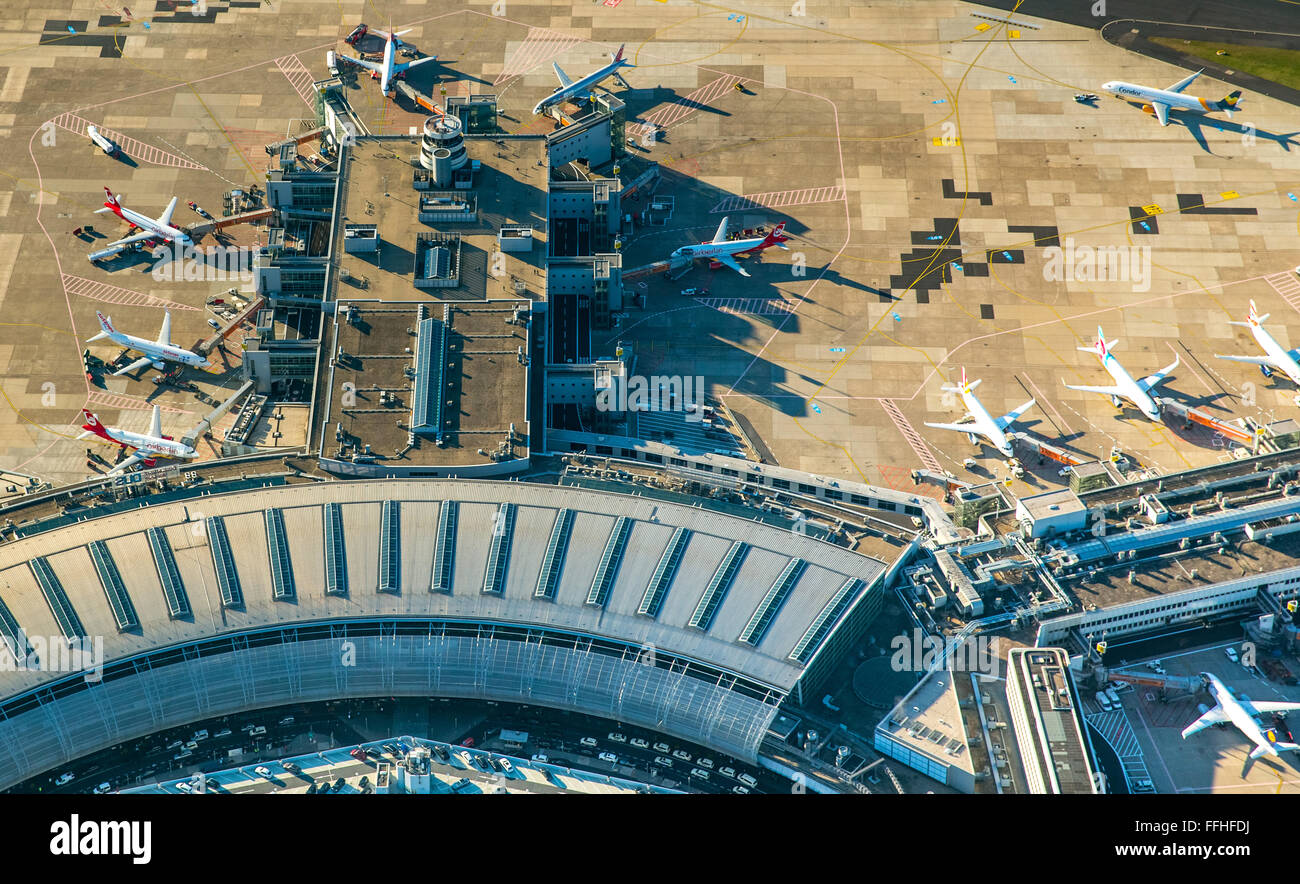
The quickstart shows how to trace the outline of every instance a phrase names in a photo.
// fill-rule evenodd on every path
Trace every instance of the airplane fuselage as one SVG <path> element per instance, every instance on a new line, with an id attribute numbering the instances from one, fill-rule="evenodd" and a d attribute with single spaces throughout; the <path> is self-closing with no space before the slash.
<path id="1" fill-rule="evenodd" d="M 189 366 L 201 367 L 208 364 L 206 359 L 188 350 L 170 345 L 164 345 L 119 332 L 113 332 L 108 335 L 110 339 L 124 347 L 128 347 L 145 355 L 156 359 L 177 362 Z"/>
<path id="2" fill-rule="evenodd" d="M 165 457 L 177 459 L 192 459 L 198 456 L 195 449 L 180 442 L 129 431 L 113 427 L 104 427 L 102 436 L 109 441 L 141 452 L 150 457 Z"/>
<path id="3" fill-rule="evenodd" d="M 1203 113 L 1210 113 L 1217 109 L 1212 103 L 1204 99 L 1183 93 L 1157 89 L 1119 81 L 1104 83 L 1101 89 L 1125 100 L 1138 101 L 1149 105 L 1157 103 L 1163 104 L 1173 109 Z"/>
<path id="4" fill-rule="evenodd" d="M 1259 747 L 1265 748 L 1267 754 L 1277 757 L 1279 754 L 1265 734 L 1259 722 L 1249 713 L 1216 676 L 1208 673 L 1202 673 L 1202 677 L 1208 680 L 1210 693 L 1234 726 Z"/>
<path id="5" fill-rule="evenodd" d="M 1290 355 L 1288 351 L 1281 347 L 1271 335 L 1260 323 L 1253 321 L 1249 323 L 1251 332 L 1257 342 L 1268 358 L 1294 382 L 1300 386 L 1300 363 Z"/>
<path id="6" fill-rule="evenodd" d="M 672 253 L 672 257 L 713 258 L 720 256 L 730 256 L 758 250 L 767 247 L 767 237 L 758 237 L 742 240 L 731 240 L 720 243 L 704 243 L 697 245 L 680 247 Z"/>
<path id="7" fill-rule="evenodd" d="M 184 231 L 169 225 L 161 225 L 154 219 L 119 205 L 114 214 L 131 224 L 144 230 L 150 231 L 165 240 L 177 242 L 183 245 L 191 242 L 188 236 Z"/>
<path id="8" fill-rule="evenodd" d="M 1161 421 L 1160 411 L 1152 397 L 1140 387 L 1119 361 L 1108 351 L 1101 359 L 1102 365 L 1116 382 L 1116 386 L 1123 390 L 1122 395 L 1139 408 L 1146 417 L 1157 422 Z"/>
<path id="9" fill-rule="evenodd" d="M 585 94 L 624 67 L 632 66 L 624 60 L 613 61 L 596 71 L 566 86 L 561 87 L 537 104 L 533 110 L 534 115 L 543 114 L 548 107 L 573 97 Z"/>
<path id="10" fill-rule="evenodd" d="M 1006 457 L 1012 457 L 1014 453 L 1011 443 L 1003 430 L 998 427 L 997 423 L 991 416 L 974 393 L 963 389 L 961 396 L 964 405 L 973 419 L 972 427 Z"/>

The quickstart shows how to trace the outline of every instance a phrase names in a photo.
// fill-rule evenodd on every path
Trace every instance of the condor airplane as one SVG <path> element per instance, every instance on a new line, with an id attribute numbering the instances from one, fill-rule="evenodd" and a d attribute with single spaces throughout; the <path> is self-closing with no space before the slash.
<path id="1" fill-rule="evenodd" d="M 1198 97 L 1182 93 L 1203 71 L 1199 71 L 1164 90 L 1112 80 L 1102 85 L 1103 90 L 1123 99 L 1142 102 L 1144 111 L 1154 114 L 1162 126 L 1168 126 L 1168 112 L 1172 109 L 1202 113 L 1223 111 L 1230 115 L 1241 106 L 1241 90 L 1231 92 L 1221 100 L 1212 102 Z"/>
<path id="2" fill-rule="evenodd" d="M 114 156 L 118 153 L 119 149 L 118 145 L 104 135 L 100 133 L 94 125 L 88 125 L 87 130 L 87 135 L 94 144 L 110 157 Z"/>
<path id="3" fill-rule="evenodd" d="M 381 92 L 386 96 L 389 92 L 393 81 L 413 67 L 436 60 L 436 56 L 428 56 L 407 62 L 395 62 L 396 49 L 404 44 L 397 38 L 402 34 L 409 33 L 409 29 L 394 33 L 386 32 L 379 29 L 369 29 L 368 32 L 378 34 L 385 38 L 385 42 L 382 61 L 377 63 L 341 55 L 340 59 L 369 70 L 379 75 Z"/>
<path id="4" fill-rule="evenodd" d="M 96 314 L 102 331 L 87 341 L 90 343 L 107 338 L 122 346 L 144 354 L 141 358 L 113 373 L 113 377 L 126 374 L 148 365 L 162 370 L 164 360 L 178 362 L 184 365 L 202 368 L 210 367 L 211 363 L 203 357 L 186 349 L 173 346 L 170 340 L 171 317 L 169 311 L 165 311 L 161 332 L 157 341 L 150 341 L 117 331 L 113 326 L 110 318 L 99 312 Z"/>
<path id="5" fill-rule="evenodd" d="M 1235 356 L 1216 354 L 1216 358 L 1257 365 L 1265 378 L 1271 377 L 1275 369 L 1280 370 L 1296 384 L 1300 386 L 1300 349 L 1284 350 L 1261 324 L 1269 318 L 1269 314 L 1258 315 L 1255 303 L 1252 299 L 1249 303 L 1249 311 L 1246 322 L 1229 322 L 1228 325 L 1247 327 L 1266 355 L 1262 357 Z"/>
<path id="6" fill-rule="evenodd" d="M 729 216 L 722 219 L 712 241 L 696 245 L 683 246 L 672 252 L 670 257 L 674 259 L 689 258 L 708 258 L 732 269 L 746 278 L 751 275 L 737 263 L 734 256 L 745 253 L 759 251 L 774 246 L 788 250 L 786 243 L 789 239 L 784 235 L 785 221 L 779 224 L 765 236 L 738 240 L 728 240 L 726 235 L 729 221 Z"/>
<path id="7" fill-rule="evenodd" d="M 929 427 L 966 433 L 972 444 L 981 436 L 991 443 L 1002 455 L 1009 458 L 1013 456 L 1012 443 L 1005 430 L 1035 403 L 1035 399 L 1031 399 L 1017 408 L 998 418 L 993 418 L 972 391 L 980 384 L 981 380 L 968 381 L 963 367 L 959 386 L 943 385 L 942 390 L 959 393 L 967 412 L 961 423 L 924 423 Z"/>
<path id="8" fill-rule="evenodd" d="M 623 68 L 634 68 L 635 66 L 623 58 L 625 44 L 612 57 L 611 62 L 592 73 L 576 81 L 570 79 L 556 62 L 552 64 L 561 87 L 538 103 L 533 110 L 534 115 L 543 114 L 549 107 L 570 98 L 586 96 L 597 85 L 613 75 L 625 88 L 631 88 L 617 71 Z"/>
<path id="9" fill-rule="evenodd" d="M 1300 702 L 1260 702 L 1252 700 L 1239 699 L 1213 674 L 1203 672 L 1199 674 L 1204 681 L 1207 689 L 1217 704 L 1181 732 L 1184 739 L 1212 725 L 1231 724 L 1256 745 L 1249 755 L 1250 759 L 1255 760 L 1266 754 L 1277 758 L 1281 751 L 1294 751 L 1300 748 L 1300 744 L 1277 741 L 1272 731 L 1265 732 L 1257 720 L 1258 715 L 1275 712 L 1287 712 L 1300 709 Z"/>
<path id="10" fill-rule="evenodd" d="M 184 231 L 171 225 L 171 219 L 178 201 L 178 197 L 173 197 L 164 211 L 158 218 L 154 219 L 122 206 L 119 197 L 114 195 L 109 188 L 104 187 L 107 198 L 103 208 L 97 209 L 97 213 L 111 212 L 124 221 L 142 229 L 141 232 L 110 243 L 102 250 L 92 253 L 89 257 L 92 262 L 109 257 L 132 244 L 152 239 L 159 239 L 175 243 L 179 250 L 194 243 Z"/>
<path id="11" fill-rule="evenodd" d="M 86 409 L 82 411 L 84 422 L 78 440 L 94 436 L 123 448 L 135 449 L 131 455 L 104 475 L 115 475 L 142 461 L 146 467 L 154 466 L 156 457 L 191 459 L 198 457 L 198 452 L 192 447 L 163 435 L 161 430 L 160 407 L 154 404 L 149 433 L 143 434 L 104 426 L 95 415 Z"/>
<path id="12" fill-rule="evenodd" d="M 1103 331 L 1099 325 L 1097 341 L 1090 347 L 1077 347 L 1080 351 L 1093 353 L 1098 356 L 1103 366 L 1116 382 L 1115 386 L 1064 385 L 1069 389 L 1106 395 L 1110 397 L 1115 406 L 1119 407 L 1121 399 L 1126 399 L 1135 405 L 1149 420 L 1161 422 L 1160 409 L 1150 395 L 1150 391 L 1163 382 L 1168 374 L 1179 365 L 1179 357 L 1159 372 L 1148 376 L 1136 382 L 1110 351 L 1118 344 L 1118 339 L 1109 342 L 1105 340 Z"/>

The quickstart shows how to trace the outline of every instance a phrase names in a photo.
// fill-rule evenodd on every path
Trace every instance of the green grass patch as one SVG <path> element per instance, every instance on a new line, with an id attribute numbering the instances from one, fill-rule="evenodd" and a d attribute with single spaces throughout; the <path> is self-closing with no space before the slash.
<path id="1" fill-rule="evenodd" d="M 1226 67 L 1231 70 L 1253 75 L 1295 89 L 1300 89 L 1300 52 L 1284 49 L 1243 46 L 1232 44 L 1191 41 L 1157 37 L 1152 42 Z M 1224 49 L 1228 54 L 1223 57 L 1215 54 Z"/>

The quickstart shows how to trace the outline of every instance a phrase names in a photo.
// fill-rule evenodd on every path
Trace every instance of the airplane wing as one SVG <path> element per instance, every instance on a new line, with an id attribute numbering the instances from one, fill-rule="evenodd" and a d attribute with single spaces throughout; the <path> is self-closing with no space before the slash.
<path id="1" fill-rule="evenodd" d="M 110 476 L 118 474 L 128 469 L 135 464 L 148 458 L 139 451 L 135 451 L 127 458 L 103 475 Z"/>
<path id="2" fill-rule="evenodd" d="M 1300 703 L 1294 702 L 1282 702 L 1278 701 L 1272 702 L 1256 701 L 1252 700 L 1247 702 L 1243 702 L 1242 705 L 1246 710 L 1256 716 L 1274 712 L 1287 712 L 1300 710 Z"/>
<path id="3" fill-rule="evenodd" d="M 1199 71 L 1169 87 L 1167 91 L 1180 93 L 1196 79 L 1203 71 Z"/>
<path id="4" fill-rule="evenodd" d="M 156 438 L 162 438 L 160 410 L 160 406 L 155 404 L 153 409 L 149 434 Z"/>
<path id="5" fill-rule="evenodd" d="M 152 364 L 155 360 L 149 356 L 144 356 L 121 369 L 112 373 L 114 377 L 130 373 L 136 370 Z"/>
<path id="6" fill-rule="evenodd" d="M 1158 120 L 1162 126 L 1168 126 L 1168 118 L 1169 106 L 1159 102 L 1152 102 L 1152 108 Z"/>
<path id="7" fill-rule="evenodd" d="M 751 275 L 739 265 L 731 255 L 721 255 L 714 258 L 720 263 L 734 270 L 742 276 L 748 277 Z"/>
<path id="8" fill-rule="evenodd" d="M 396 70 L 401 71 L 405 71 L 427 62 L 431 62 L 436 60 L 437 56 L 426 56 L 426 57 L 403 63 L 395 66 Z"/>
<path id="9" fill-rule="evenodd" d="M 170 338 L 171 322 L 171 316 L 169 311 L 165 311 L 163 323 L 157 343 L 164 346 L 169 346 L 171 342 Z"/>
<path id="10" fill-rule="evenodd" d="M 1300 361 L 1300 348 L 1296 348 L 1288 351 L 1288 355 L 1292 360 Z"/>
<path id="11" fill-rule="evenodd" d="M 975 433 L 980 434 L 980 429 L 976 423 L 972 421 L 964 423 L 936 423 L 924 422 L 925 426 L 938 429 L 950 430 L 965 433 Z"/>
<path id="12" fill-rule="evenodd" d="M 350 57 L 351 56 L 339 55 L 340 59 L 373 71 L 382 72 L 382 65 L 370 62 L 363 59 Z"/>
<path id="13" fill-rule="evenodd" d="M 1179 365 L 1179 358 L 1176 356 L 1175 360 L 1170 364 L 1156 373 L 1150 375 L 1138 382 L 1138 386 L 1145 392 L 1148 392 L 1163 381 L 1170 372 Z"/>
<path id="14" fill-rule="evenodd" d="M 1015 409 L 994 420 L 999 429 L 1004 429 L 1019 418 L 1022 414 L 1034 405 L 1036 400 L 1032 399 Z"/>
<path id="15" fill-rule="evenodd" d="M 1117 386 L 1112 386 L 1106 387 L 1100 386 L 1072 385 L 1066 384 L 1065 386 L 1069 389 L 1085 392 L 1095 393 L 1104 395 L 1126 397 L 1126 391 Z"/>
<path id="16" fill-rule="evenodd" d="M 714 243 L 721 243 L 726 241 L 726 236 L 729 219 L 729 216 L 722 219 L 718 227 L 714 237 L 711 242 Z"/>
<path id="17" fill-rule="evenodd" d="M 1184 739 L 1193 734 L 1213 725 L 1229 723 L 1230 719 L 1218 705 L 1201 716 L 1181 732 Z"/>
<path id="18" fill-rule="evenodd" d="M 566 88 L 572 85 L 573 82 L 565 73 L 558 64 L 553 62 L 553 67 L 562 88 Z"/>
<path id="19" fill-rule="evenodd" d="M 1266 357 L 1255 357 L 1215 354 L 1215 357 L 1231 361 L 1251 364 L 1271 366 L 1273 364 L 1271 360 Z"/>
<path id="20" fill-rule="evenodd" d="M 178 197 L 173 196 L 167 207 L 160 217 L 156 219 L 159 224 L 163 226 L 170 226 L 172 216 L 177 205 Z"/>
<path id="21" fill-rule="evenodd" d="M 107 248 L 118 247 L 124 248 L 134 243 L 150 239 L 159 239 L 158 235 L 150 231 L 144 231 L 108 244 Z"/>

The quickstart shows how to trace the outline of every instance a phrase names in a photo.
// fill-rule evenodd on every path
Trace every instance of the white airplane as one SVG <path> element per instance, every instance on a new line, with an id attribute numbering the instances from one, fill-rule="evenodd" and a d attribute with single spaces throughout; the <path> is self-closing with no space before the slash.
<path id="1" fill-rule="evenodd" d="M 735 255 L 762 250 L 774 246 L 788 250 L 785 242 L 789 239 L 784 235 L 785 221 L 779 224 L 765 236 L 738 240 L 727 240 L 729 216 L 722 219 L 712 241 L 696 245 L 682 246 L 670 254 L 672 259 L 689 258 L 707 258 L 724 265 L 747 277 L 751 275 L 736 262 Z"/>
<path id="2" fill-rule="evenodd" d="M 1077 347 L 1080 351 L 1093 353 L 1098 356 L 1103 366 L 1116 382 L 1115 386 L 1064 385 L 1069 389 L 1106 395 L 1110 397 L 1115 406 L 1119 407 L 1121 398 L 1126 399 L 1138 407 L 1146 417 L 1157 422 L 1161 421 L 1160 410 L 1149 393 L 1179 364 L 1179 357 L 1175 354 L 1175 360 L 1163 369 L 1138 381 L 1134 380 L 1110 351 L 1118 344 L 1118 340 L 1107 342 L 1099 325 L 1097 341 L 1090 347 Z"/>
<path id="3" fill-rule="evenodd" d="M 1278 758 L 1280 751 L 1292 751 L 1300 749 L 1300 744 L 1277 741 L 1272 732 L 1265 732 L 1257 720 L 1258 715 L 1276 712 L 1288 712 L 1300 708 L 1300 702 L 1263 702 L 1239 699 L 1213 674 L 1202 672 L 1201 676 L 1210 694 L 1216 701 L 1216 705 L 1182 731 L 1183 739 L 1212 725 L 1231 724 L 1256 745 L 1249 757 L 1254 761 L 1265 754 Z"/>
<path id="4" fill-rule="evenodd" d="M 111 157 L 115 156 L 118 152 L 119 148 L 117 144 L 99 132 L 94 125 L 88 125 L 87 130 L 87 134 L 91 141 L 107 155 Z"/>
<path id="5" fill-rule="evenodd" d="M 141 232 L 110 243 L 103 249 L 92 253 L 89 257 L 92 262 L 108 257 L 119 252 L 131 244 L 152 239 L 159 239 L 175 243 L 179 250 L 194 244 L 191 238 L 182 230 L 171 225 L 171 219 L 178 201 L 178 197 L 173 197 L 164 211 L 158 218 L 154 219 L 124 207 L 120 203 L 119 197 L 114 195 L 109 188 L 104 187 L 107 198 L 103 208 L 95 210 L 99 213 L 111 212 L 124 221 L 142 229 Z"/>
<path id="6" fill-rule="evenodd" d="M 1280 370 L 1296 384 L 1300 386 L 1300 348 L 1288 351 L 1283 349 L 1261 324 L 1269 318 L 1269 314 L 1258 315 L 1255 303 L 1251 299 L 1247 322 L 1229 322 L 1228 325 L 1247 327 L 1266 355 L 1262 357 L 1252 357 L 1215 354 L 1216 358 L 1257 365 L 1265 378 L 1271 377 L 1275 369 Z"/>
<path id="7" fill-rule="evenodd" d="M 92 435 L 123 448 L 135 449 L 131 455 L 104 475 L 115 475 L 142 461 L 146 467 L 154 467 L 156 457 L 180 459 L 194 459 L 199 453 L 192 447 L 162 434 L 159 405 L 154 405 L 149 433 L 142 434 L 103 425 L 95 415 L 86 409 L 82 411 L 83 422 L 82 433 L 76 438 L 85 439 Z"/>
<path id="8" fill-rule="evenodd" d="M 623 68 L 632 68 L 637 67 L 623 59 L 625 44 L 611 57 L 613 61 L 594 72 L 576 81 L 570 79 L 556 62 L 552 64 L 561 86 L 548 96 L 540 101 L 532 110 L 535 115 L 542 114 L 551 106 L 572 97 L 582 97 L 590 93 L 591 89 L 611 76 L 615 77 L 626 88 L 631 88 L 617 71 Z"/>
<path id="9" fill-rule="evenodd" d="M 980 384 L 981 380 L 968 381 L 963 367 L 959 386 L 943 385 L 942 390 L 959 393 L 967 412 L 961 423 L 924 423 L 928 427 L 965 432 L 973 445 L 980 435 L 987 440 L 1005 457 L 1013 457 L 1012 443 L 1005 430 L 1025 412 L 1034 405 L 1036 400 L 1032 398 L 1017 408 L 998 418 L 993 418 L 972 391 Z"/>
<path id="10" fill-rule="evenodd" d="M 211 363 L 203 357 L 188 350 L 172 345 L 170 340 L 171 318 L 169 311 L 165 311 L 161 332 L 157 341 L 150 341 L 117 331 L 113 326 L 110 318 L 99 312 L 96 314 L 102 331 L 89 339 L 87 344 L 107 338 L 122 346 L 144 354 L 140 359 L 113 373 L 113 377 L 126 374 L 148 365 L 162 370 L 164 361 L 178 362 L 184 365 L 202 368 L 210 367 Z"/>
<path id="11" fill-rule="evenodd" d="M 1182 93 L 1203 71 L 1199 71 L 1164 90 L 1118 81 L 1105 82 L 1101 88 L 1105 91 L 1124 99 L 1142 102 L 1144 111 L 1155 115 L 1162 126 L 1168 126 L 1168 112 L 1172 109 L 1202 113 L 1223 111 L 1230 115 L 1241 106 L 1241 90 L 1233 91 L 1220 101 L 1212 101 Z"/>
<path id="12" fill-rule="evenodd" d="M 387 32 L 377 29 L 369 29 L 368 32 L 379 34 L 385 38 L 385 43 L 382 61 L 377 63 L 347 56 L 339 56 L 340 59 L 379 74 L 381 94 L 388 95 L 393 81 L 413 67 L 436 60 L 437 56 L 428 56 L 407 62 L 395 62 L 396 49 L 404 43 L 397 38 L 402 34 L 409 33 L 410 29 L 394 33 Z"/>

